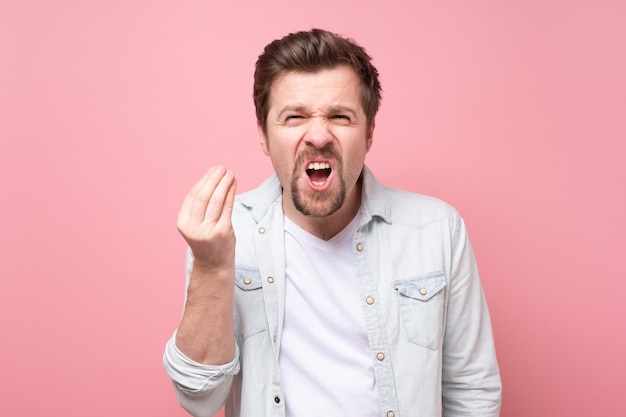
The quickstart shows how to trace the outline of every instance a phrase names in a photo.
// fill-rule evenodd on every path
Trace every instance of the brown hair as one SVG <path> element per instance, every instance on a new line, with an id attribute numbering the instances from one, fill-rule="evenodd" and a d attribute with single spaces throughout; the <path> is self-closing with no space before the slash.
<path id="1" fill-rule="evenodd" d="M 349 65 L 358 75 L 361 82 L 361 102 L 366 115 L 369 128 L 378 110 L 381 98 L 381 88 L 378 78 L 378 72 L 371 62 L 371 57 L 366 53 L 365 49 L 351 40 L 325 30 L 317 29 L 289 34 L 281 39 L 275 40 L 266 46 L 256 62 L 254 78 L 253 97 L 256 110 L 256 116 L 264 132 L 266 132 L 269 107 L 269 98 L 272 85 L 277 76 L 289 71 L 316 72 L 326 69 L 330 69 L 343 65 Z"/>

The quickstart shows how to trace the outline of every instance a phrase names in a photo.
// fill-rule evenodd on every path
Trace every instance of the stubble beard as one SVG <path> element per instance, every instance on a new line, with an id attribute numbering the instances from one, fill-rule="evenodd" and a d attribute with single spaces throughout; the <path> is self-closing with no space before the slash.
<path id="1" fill-rule="evenodd" d="M 347 192 L 346 187 L 346 183 L 343 177 L 343 166 L 341 156 L 333 150 L 328 148 L 314 151 L 310 150 L 302 152 L 298 157 L 293 172 L 291 186 L 291 195 L 294 206 L 298 211 L 307 216 L 316 217 L 327 217 L 338 211 L 343 205 L 346 199 Z M 338 182 L 338 189 L 331 191 L 319 192 L 315 192 L 308 190 L 301 191 L 298 187 L 298 180 L 304 171 L 301 166 L 306 158 L 313 158 L 317 156 L 334 158 L 336 162 L 333 171 L 334 181 Z"/>

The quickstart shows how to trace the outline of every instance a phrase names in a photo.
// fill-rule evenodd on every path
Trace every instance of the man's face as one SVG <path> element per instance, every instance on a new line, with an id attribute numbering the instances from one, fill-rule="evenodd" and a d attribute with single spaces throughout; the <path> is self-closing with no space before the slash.
<path id="1" fill-rule="evenodd" d="M 263 150 L 270 158 L 284 191 L 283 199 L 287 198 L 298 211 L 308 216 L 319 217 L 329 216 L 341 208 L 347 200 L 353 202 L 357 201 L 352 194 L 363 167 L 365 156 L 371 147 L 374 122 L 368 130 L 366 117 L 360 101 L 360 82 L 358 76 L 350 67 L 342 66 L 314 73 L 290 72 L 279 76 L 273 83 L 270 95 L 270 107 L 267 119 L 267 135 L 259 128 Z"/>

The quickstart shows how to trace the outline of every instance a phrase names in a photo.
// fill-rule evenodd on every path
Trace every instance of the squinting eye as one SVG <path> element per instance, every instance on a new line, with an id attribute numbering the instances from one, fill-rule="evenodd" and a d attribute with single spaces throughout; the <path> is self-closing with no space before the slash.
<path id="1" fill-rule="evenodd" d="M 351 119 L 348 116 L 339 114 L 340 115 L 334 115 L 329 118 L 332 119 L 336 119 L 343 120 L 347 121 Z"/>

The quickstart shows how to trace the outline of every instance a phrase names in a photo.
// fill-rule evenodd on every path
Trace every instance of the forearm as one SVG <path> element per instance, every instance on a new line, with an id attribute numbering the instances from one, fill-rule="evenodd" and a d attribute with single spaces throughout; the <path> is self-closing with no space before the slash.
<path id="1" fill-rule="evenodd" d="M 197 362 L 204 364 L 220 365 L 232 361 L 236 351 L 233 324 L 234 266 L 217 270 L 213 270 L 194 265 L 188 285 L 184 313 L 177 331 L 175 340 L 176 346 L 184 355 Z"/>

